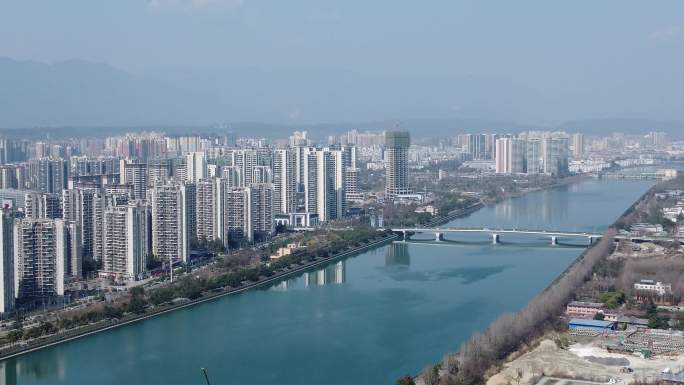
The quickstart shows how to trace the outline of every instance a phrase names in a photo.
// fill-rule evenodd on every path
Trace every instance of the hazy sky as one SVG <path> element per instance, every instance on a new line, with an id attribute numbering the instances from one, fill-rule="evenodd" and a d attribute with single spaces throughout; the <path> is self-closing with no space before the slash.
<path id="1" fill-rule="evenodd" d="M 684 1 L 497 1 L 375 1 L 273 0 L 117 0 L 3 1 L 0 10 L 0 55 L 49 62 L 76 58 L 103 62 L 133 71 L 157 67 L 199 67 L 233 65 L 258 66 L 264 68 L 330 68 L 369 72 L 485 74 L 553 76 L 566 72 L 571 79 L 582 72 L 612 71 L 624 66 L 652 71 L 681 66 L 684 52 Z"/>
<path id="2" fill-rule="evenodd" d="M 81 59 L 106 63 L 131 72 L 143 74 L 159 71 L 191 71 L 239 68 L 258 68 L 264 70 L 341 70 L 371 75 L 382 74 L 421 76 L 484 76 L 531 88 L 563 104 L 581 104 L 571 114 L 552 116 L 558 120 L 586 109 L 585 117 L 600 115 L 600 109 L 591 107 L 614 98 L 607 114 L 670 119 L 684 119 L 683 77 L 684 59 L 684 1 L 575 0 L 571 1 L 451 1 L 346 0 L 342 1 L 308 0 L 108 0 L 12 1 L 0 0 L 0 55 L 22 60 L 53 62 L 71 59 Z M 643 94 L 623 100 L 626 93 Z"/>

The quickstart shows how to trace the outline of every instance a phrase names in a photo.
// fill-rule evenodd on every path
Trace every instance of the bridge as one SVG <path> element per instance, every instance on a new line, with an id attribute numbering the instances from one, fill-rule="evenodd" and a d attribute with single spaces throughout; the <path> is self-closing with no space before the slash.
<path id="1" fill-rule="evenodd" d="M 490 234 L 492 239 L 492 244 L 499 244 L 502 234 L 521 234 L 542 236 L 549 238 L 551 245 L 557 245 L 558 238 L 586 238 L 590 245 L 596 240 L 601 238 L 603 234 L 586 232 L 556 231 L 552 231 L 540 229 L 523 229 L 503 228 L 499 229 L 481 228 L 393 228 L 391 231 L 402 234 L 404 240 L 408 240 L 412 234 L 429 233 L 435 235 L 435 241 L 444 241 L 444 235 L 450 233 L 481 233 Z"/>
<path id="2" fill-rule="evenodd" d="M 589 246 L 604 236 L 600 233 L 564 231 L 560 230 L 528 229 L 502 228 L 498 229 L 486 228 L 391 228 L 390 230 L 396 233 L 401 233 L 404 241 L 408 240 L 412 234 L 434 234 L 435 241 L 439 242 L 444 240 L 444 235 L 450 233 L 482 233 L 491 235 L 492 243 L 497 244 L 499 243 L 503 234 L 521 234 L 541 236 L 549 238 L 551 245 L 558 245 L 558 238 L 584 238 L 588 240 Z M 684 241 L 684 237 L 669 237 L 640 235 L 618 234 L 614 236 L 614 240 L 627 240 L 635 242 L 665 242 Z"/>

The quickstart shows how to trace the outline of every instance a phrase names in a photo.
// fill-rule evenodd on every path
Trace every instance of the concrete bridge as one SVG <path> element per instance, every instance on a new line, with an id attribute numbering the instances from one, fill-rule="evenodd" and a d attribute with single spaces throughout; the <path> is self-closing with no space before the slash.
<path id="1" fill-rule="evenodd" d="M 437 242 L 444 240 L 444 235 L 451 233 L 479 233 L 490 234 L 493 244 L 498 244 L 503 234 L 523 234 L 547 237 L 552 245 L 558 245 L 558 238 L 583 238 L 588 240 L 588 244 L 591 245 L 597 240 L 603 237 L 603 234 L 599 233 L 536 229 L 525 229 L 503 228 L 498 229 L 484 228 L 392 228 L 391 231 L 402 234 L 404 240 L 408 240 L 412 234 L 433 234 Z M 684 237 L 639 236 L 635 235 L 619 234 L 614 236 L 614 240 L 627 240 L 635 242 L 665 242 L 684 241 Z"/>
<path id="2" fill-rule="evenodd" d="M 549 238 L 551 245 L 556 245 L 559 238 L 586 238 L 591 245 L 595 240 L 602 238 L 602 234 L 585 232 L 557 231 L 553 231 L 538 229 L 512 229 L 468 228 L 392 228 L 392 232 L 401 233 L 404 240 L 408 240 L 412 234 L 434 234 L 435 241 L 444 241 L 444 235 L 450 233 L 479 233 L 490 234 L 493 244 L 498 244 L 503 234 L 521 234 L 541 236 Z"/>

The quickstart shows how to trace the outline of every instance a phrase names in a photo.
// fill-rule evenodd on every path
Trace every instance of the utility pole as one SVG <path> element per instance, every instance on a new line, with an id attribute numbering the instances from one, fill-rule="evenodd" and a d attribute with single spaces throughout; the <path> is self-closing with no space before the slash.
<path id="1" fill-rule="evenodd" d="M 206 384 L 206 385 L 210 385 L 210 383 L 207 372 L 205 368 L 201 368 L 201 370 L 203 374 Z"/>

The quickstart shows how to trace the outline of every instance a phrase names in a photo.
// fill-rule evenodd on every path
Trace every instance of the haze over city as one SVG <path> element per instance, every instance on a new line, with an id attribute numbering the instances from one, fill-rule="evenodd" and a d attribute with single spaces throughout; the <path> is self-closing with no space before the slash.
<path id="1" fill-rule="evenodd" d="M 2 2 L 0 17 L 0 128 L 80 126 L 211 126 L 224 123 L 252 122 L 294 126 L 298 124 L 353 123 L 364 129 L 364 123 L 431 119 L 436 132 L 473 127 L 565 128 L 568 121 L 593 120 L 584 124 L 592 129 L 617 130 L 625 126 L 667 130 L 684 128 L 683 81 L 679 71 L 684 63 L 684 3 L 667 0 L 647 5 L 637 1 L 584 1 L 565 3 L 534 1 L 492 3 L 441 1 L 424 4 L 390 1 L 363 2 L 223 0 L 126 0 L 114 2 L 71 1 L 63 2 Z"/>

